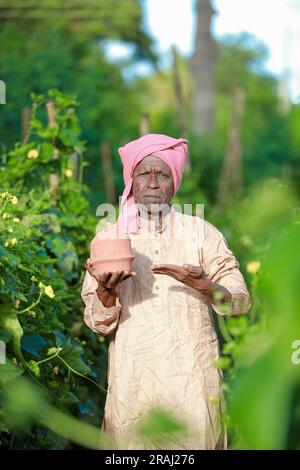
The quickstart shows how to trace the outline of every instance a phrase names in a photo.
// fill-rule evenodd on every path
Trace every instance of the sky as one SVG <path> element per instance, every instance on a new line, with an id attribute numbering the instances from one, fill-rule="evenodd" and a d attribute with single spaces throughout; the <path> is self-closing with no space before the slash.
<path id="1" fill-rule="evenodd" d="M 212 32 L 215 38 L 219 38 L 226 34 L 237 34 L 245 31 L 251 33 L 268 47 L 269 53 L 265 68 L 270 72 L 279 76 L 285 75 L 288 81 L 290 95 L 294 102 L 300 102 L 300 0 L 212 0 L 212 5 L 217 12 L 212 23 Z M 142 0 L 145 16 L 145 26 L 156 40 L 156 51 L 160 53 L 162 58 L 162 63 L 169 60 L 171 47 L 174 43 L 183 55 L 190 55 L 193 50 L 195 34 L 195 23 L 194 0 Z M 137 70 L 138 74 L 148 73 L 146 64 L 140 64 Z M 122 54 L 120 47 L 116 46 L 111 51 L 112 55 Z"/>

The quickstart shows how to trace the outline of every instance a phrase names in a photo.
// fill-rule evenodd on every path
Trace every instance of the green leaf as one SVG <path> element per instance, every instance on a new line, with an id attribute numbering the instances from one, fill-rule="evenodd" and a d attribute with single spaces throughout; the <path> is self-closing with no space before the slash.
<path id="1" fill-rule="evenodd" d="M 2 328 L 0 328 L 0 340 L 6 343 L 7 343 L 12 339 L 12 335 L 7 331 Z"/>
<path id="2" fill-rule="evenodd" d="M 16 267 L 21 261 L 20 257 L 17 256 L 13 254 L 0 245 L 0 258 L 5 261 L 13 267 Z"/>
<path id="3" fill-rule="evenodd" d="M 23 372 L 23 370 L 18 366 L 14 364 L 11 360 L 7 359 L 7 360 L 6 364 L 0 364 L 0 384 L 1 386 L 5 386 L 6 384 L 20 376 Z"/>
<path id="4" fill-rule="evenodd" d="M 95 415 L 92 405 L 89 403 L 80 403 L 79 407 L 80 413 L 84 415 L 93 416 Z"/>
<path id="5" fill-rule="evenodd" d="M 48 142 L 44 142 L 41 146 L 41 160 L 45 163 L 49 162 L 52 159 L 54 151 L 54 146 L 50 143 Z"/>
<path id="6" fill-rule="evenodd" d="M 241 317 L 235 318 L 229 318 L 227 322 L 227 327 L 230 334 L 234 336 L 240 336 L 246 333 L 247 333 L 248 327 L 248 320 L 246 317 L 242 316 Z"/>
<path id="7" fill-rule="evenodd" d="M 27 334 L 29 335 L 24 335 L 22 338 L 21 345 L 22 349 L 28 352 L 34 356 L 39 357 L 39 353 L 43 350 L 46 345 L 46 341 L 45 341 L 44 337 L 38 334 Z"/>
<path id="8" fill-rule="evenodd" d="M 166 439 L 173 433 L 183 433 L 186 429 L 186 423 L 182 421 L 176 420 L 171 415 L 167 410 L 157 408 L 150 411 L 141 418 L 137 425 L 136 429 L 139 435 L 144 436 L 144 437 L 157 440 Z"/>
<path id="9" fill-rule="evenodd" d="M 31 269 L 27 267 L 21 263 L 18 265 L 18 269 L 19 269 L 26 272 L 32 273 L 32 269 Z"/>
<path id="10" fill-rule="evenodd" d="M 30 124 L 31 128 L 35 129 L 36 130 L 42 129 L 42 124 L 40 120 L 36 118 L 32 118 L 30 121 Z"/>
<path id="11" fill-rule="evenodd" d="M 39 366 L 37 362 L 33 360 L 31 360 L 27 362 L 27 367 L 32 371 L 34 375 L 38 378 L 40 377 L 40 370 Z"/>
<path id="12" fill-rule="evenodd" d="M 20 324 L 18 319 L 17 314 L 12 308 L 5 304 L 0 306 L 0 326 L 8 332 L 8 333 L 12 335 L 13 341 L 13 349 L 17 357 L 21 360 L 23 360 L 23 355 L 21 351 L 21 346 L 20 344 L 23 333 L 23 330 Z"/>
<path id="13" fill-rule="evenodd" d="M 65 274 L 72 272 L 74 268 L 78 265 L 78 258 L 75 246 L 70 240 L 67 241 L 58 235 L 54 236 L 53 235 L 46 241 L 46 247 L 52 250 L 53 252 L 59 260 L 57 264 L 61 272 Z"/>
<path id="14" fill-rule="evenodd" d="M 75 404 L 80 403 L 80 400 L 71 392 L 66 392 L 60 396 L 59 400 L 67 404 Z"/>
<path id="15" fill-rule="evenodd" d="M 26 302 L 28 302 L 28 300 L 24 294 L 20 292 L 18 292 L 17 297 L 18 298 L 23 301 Z"/>
<path id="16" fill-rule="evenodd" d="M 214 367 L 223 369 L 227 368 L 230 364 L 231 362 L 230 358 L 226 357 L 220 357 L 220 358 L 214 361 L 213 364 Z"/>
<path id="17" fill-rule="evenodd" d="M 91 375 L 91 370 L 89 366 L 83 362 L 82 358 L 81 357 L 82 350 L 81 346 L 74 345 L 74 347 L 69 351 L 61 356 L 68 364 L 69 366 L 77 372 L 83 375 Z"/>
<path id="18" fill-rule="evenodd" d="M 224 344 L 223 349 L 223 354 L 230 354 L 235 350 L 237 346 L 236 342 L 232 341 L 229 342 Z"/>
<path id="19" fill-rule="evenodd" d="M 42 128 L 38 131 L 38 135 L 43 138 L 46 139 L 52 139 L 56 137 L 58 133 L 58 126 L 52 126 L 54 127 L 44 129 Z"/>

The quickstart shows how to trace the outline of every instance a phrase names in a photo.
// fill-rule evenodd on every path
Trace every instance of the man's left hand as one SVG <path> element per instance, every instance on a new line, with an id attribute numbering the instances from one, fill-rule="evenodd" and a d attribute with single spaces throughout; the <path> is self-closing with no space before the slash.
<path id="1" fill-rule="evenodd" d="M 190 287 L 200 290 L 206 290 L 208 287 L 210 282 L 207 278 L 202 267 L 200 266 L 193 266 L 189 264 L 184 264 L 183 266 L 179 266 L 171 264 L 157 264 L 151 266 L 152 272 L 158 274 L 163 274 L 168 275 L 172 277 Z"/>
<path id="2" fill-rule="evenodd" d="M 201 266 L 195 266 L 188 264 L 184 264 L 183 266 L 179 266 L 171 264 L 157 264 L 151 266 L 152 273 L 168 275 L 188 286 L 196 289 L 208 296 L 211 301 L 215 304 L 219 302 L 223 304 L 231 303 L 231 293 L 223 286 L 209 280 Z"/>

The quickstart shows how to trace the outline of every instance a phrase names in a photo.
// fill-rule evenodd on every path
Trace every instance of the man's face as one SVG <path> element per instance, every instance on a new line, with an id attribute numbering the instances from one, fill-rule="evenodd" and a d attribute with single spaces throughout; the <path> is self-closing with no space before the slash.
<path id="1" fill-rule="evenodd" d="M 136 167 L 133 174 L 133 180 L 132 193 L 136 203 L 145 205 L 148 211 L 151 212 L 151 205 L 165 204 L 169 204 L 173 195 L 174 188 L 173 185 L 173 180 L 171 171 L 167 164 L 158 157 L 151 155 L 152 156 L 145 157 Z"/>

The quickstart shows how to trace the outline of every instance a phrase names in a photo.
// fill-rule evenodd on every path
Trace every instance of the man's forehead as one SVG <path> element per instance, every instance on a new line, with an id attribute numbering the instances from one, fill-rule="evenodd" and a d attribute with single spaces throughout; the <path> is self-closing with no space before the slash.
<path id="1" fill-rule="evenodd" d="M 161 159 L 157 156 L 153 155 L 149 155 L 151 156 L 144 157 L 140 163 L 136 166 L 135 170 L 138 169 L 152 169 L 150 168 L 162 169 L 166 171 L 170 172 L 170 169 L 168 165 Z"/>

